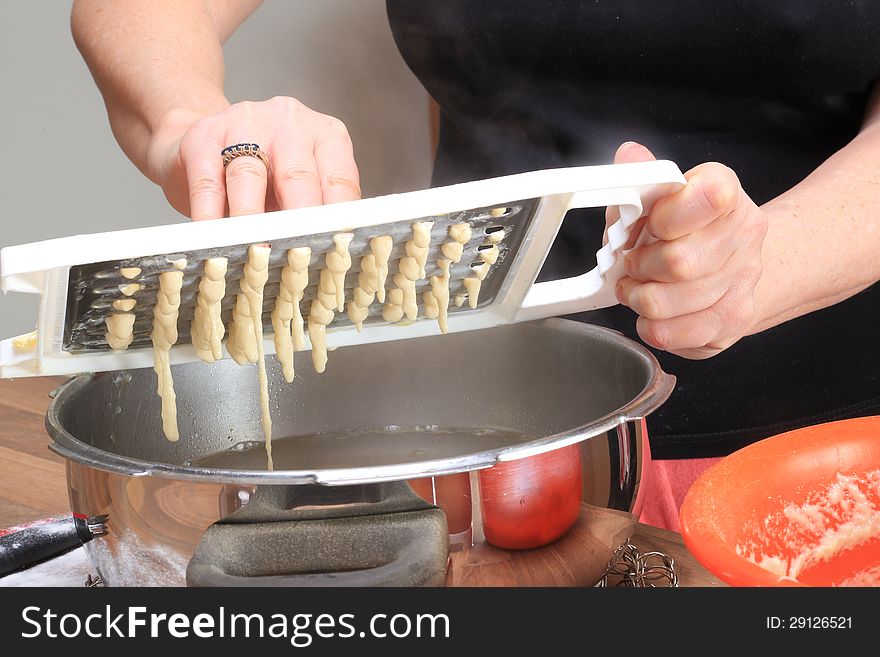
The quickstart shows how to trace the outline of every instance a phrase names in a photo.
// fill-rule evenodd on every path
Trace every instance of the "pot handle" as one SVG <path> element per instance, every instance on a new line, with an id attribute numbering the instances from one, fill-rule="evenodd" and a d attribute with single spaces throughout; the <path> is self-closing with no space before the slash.
<path id="1" fill-rule="evenodd" d="M 51 517 L 29 523 L 29 524 L 0 531 L 0 577 L 27 568 L 54 557 L 59 556 L 81 546 L 105 531 L 106 516 L 87 517 L 75 515 L 67 516 Z"/>
<path id="2" fill-rule="evenodd" d="M 239 510 L 208 527 L 186 569 L 187 586 L 267 586 L 290 587 L 330 586 L 368 587 L 387 586 L 441 586 L 445 583 L 448 560 L 448 536 L 445 515 L 442 510 L 424 501 L 404 482 L 331 487 L 319 485 L 259 486 L 251 501 Z"/>

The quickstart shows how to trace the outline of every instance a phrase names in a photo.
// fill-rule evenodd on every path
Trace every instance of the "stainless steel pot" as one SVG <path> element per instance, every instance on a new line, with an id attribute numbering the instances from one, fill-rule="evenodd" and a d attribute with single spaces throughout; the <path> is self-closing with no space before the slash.
<path id="1" fill-rule="evenodd" d="M 501 547 L 528 547 L 556 536 L 529 537 L 529 517 L 545 517 L 560 489 L 575 482 L 577 502 L 637 512 L 639 486 L 650 452 L 643 418 L 665 401 L 675 384 L 646 349 L 615 332 L 569 320 L 551 319 L 492 329 L 339 349 L 332 354 L 325 374 L 314 374 L 306 353 L 297 354 L 297 378 L 286 385 L 273 358 L 269 363 L 274 438 L 292 435 L 295 469 L 228 468 L 200 465 L 209 456 L 261 438 L 256 371 L 228 360 L 213 364 L 189 364 L 173 368 L 182 440 L 174 444 L 163 439 L 154 372 L 148 369 L 76 376 L 57 391 L 46 416 L 53 450 L 66 458 L 71 508 L 76 516 L 91 520 L 93 539 L 84 548 L 105 583 L 116 586 L 206 584 L 442 584 L 447 547 L 464 548 L 484 540 L 491 526 Z M 443 428 L 463 429 L 452 437 Z M 399 427 L 420 428 L 404 434 Z"/>

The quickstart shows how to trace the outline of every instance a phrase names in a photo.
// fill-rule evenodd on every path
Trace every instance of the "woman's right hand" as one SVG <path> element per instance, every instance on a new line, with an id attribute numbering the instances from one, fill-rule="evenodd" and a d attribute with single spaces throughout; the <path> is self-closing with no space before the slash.
<path id="1" fill-rule="evenodd" d="M 348 131 L 339 119 L 313 111 L 294 98 L 276 97 L 266 101 L 237 103 L 213 115 L 203 116 L 178 112 L 170 116 L 152 138 L 147 159 L 148 175 L 160 185 L 172 206 L 195 221 L 360 199 L 359 176 Z M 245 156 L 234 158 L 224 170 L 221 154 L 223 148 L 238 143 L 256 143 L 267 157 L 268 167 L 257 157 Z"/>

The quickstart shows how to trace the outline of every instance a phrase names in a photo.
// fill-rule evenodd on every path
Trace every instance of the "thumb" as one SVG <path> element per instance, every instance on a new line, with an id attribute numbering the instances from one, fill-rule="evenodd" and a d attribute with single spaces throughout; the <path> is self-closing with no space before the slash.
<path id="1" fill-rule="evenodd" d="M 656 159 L 652 152 L 646 147 L 636 142 L 628 141 L 620 145 L 617 150 L 614 157 L 614 164 L 620 164 L 653 161 Z M 610 206 L 606 209 L 605 218 L 605 232 L 603 235 L 603 244 L 607 243 L 607 230 L 620 216 L 618 206 Z M 625 248 L 632 248 L 639 233 L 641 228 L 641 223 L 634 226 L 630 234 L 630 239 Z"/>
<path id="2" fill-rule="evenodd" d="M 614 157 L 614 164 L 654 161 L 656 158 L 648 148 L 636 142 L 629 141 L 620 145 L 617 150 Z"/>

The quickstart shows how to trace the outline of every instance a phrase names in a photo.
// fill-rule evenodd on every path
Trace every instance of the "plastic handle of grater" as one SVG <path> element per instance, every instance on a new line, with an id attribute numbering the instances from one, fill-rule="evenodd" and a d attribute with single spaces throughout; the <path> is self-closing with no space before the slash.
<path id="1" fill-rule="evenodd" d="M 583 207 L 599 207 L 605 205 L 618 205 L 621 217 L 607 229 L 607 242 L 596 254 L 597 265 L 591 270 L 578 276 L 533 284 L 524 298 L 520 309 L 516 316 L 516 321 L 525 321 L 552 316 L 576 313 L 616 305 L 615 287 L 623 274 L 624 247 L 635 224 L 645 213 L 642 197 L 636 189 L 619 189 L 576 193 L 572 197 L 568 210 Z M 640 236 L 639 242 L 643 241 L 645 234 Z"/>
<path id="2" fill-rule="evenodd" d="M 17 376 L 33 376 L 36 367 L 37 349 L 37 336 L 36 331 L 0 341 L 0 378 L 13 378 Z"/>

